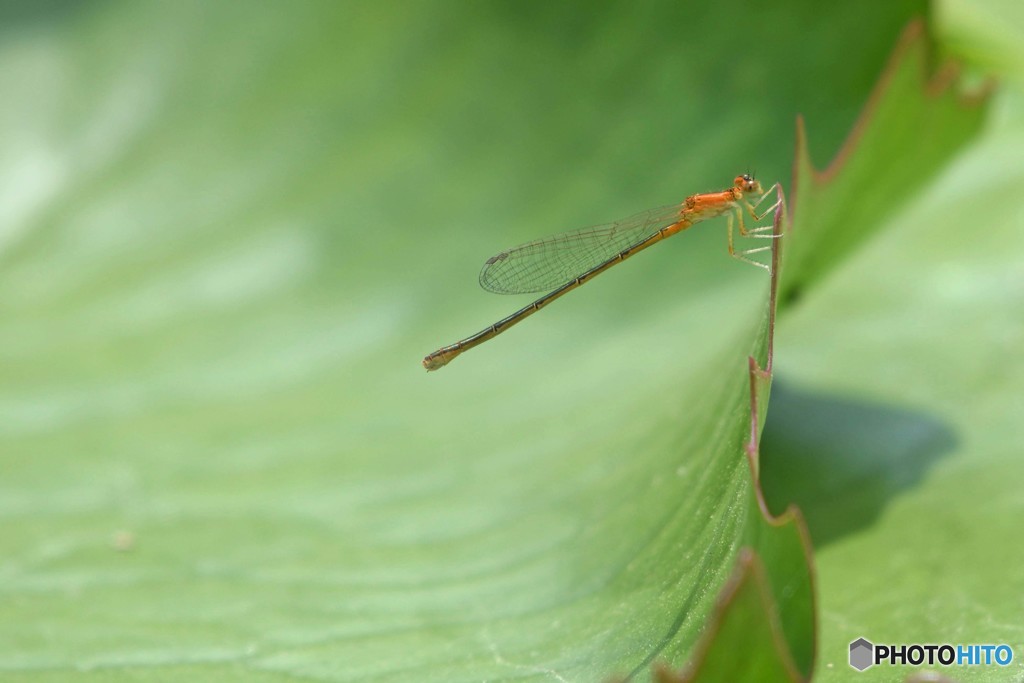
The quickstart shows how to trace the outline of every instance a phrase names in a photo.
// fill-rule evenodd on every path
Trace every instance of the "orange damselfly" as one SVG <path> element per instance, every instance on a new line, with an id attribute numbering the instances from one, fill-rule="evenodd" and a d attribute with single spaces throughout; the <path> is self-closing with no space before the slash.
<path id="1" fill-rule="evenodd" d="M 732 187 L 721 191 L 691 195 L 681 203 L 648 210 L 613 223 L 582 229 L 532 241 L 501 252 L 486 261 L 479 276 L 480 286 L 491 292 L 505 294 L 549 292 L 527 306 L 475 334 L 427 355 L 421 363 L 428 371 L 441 368 L 460 354 L 495 337 L 548 304 L 616 264 L 662 240 L 705 220 L 726 214 L 728 218 L 728 252 L 734 257 L 770 271 L 770 266 L 750 258 L 751 254 L 770 250 L 769 245 L 738 251 L 734 248 L 733 228 L 736 223 L 743 237 L 773 239 L 773 226 L 746 228 L 743 214 L 749 214 L 756 223 L 778 207 L 782 201 L 780 185 L 776 184 L 767 191 L 749 173 L 735 177 Z M 760 213 L 756 210 L 773 191 L 777 201 Z"/>

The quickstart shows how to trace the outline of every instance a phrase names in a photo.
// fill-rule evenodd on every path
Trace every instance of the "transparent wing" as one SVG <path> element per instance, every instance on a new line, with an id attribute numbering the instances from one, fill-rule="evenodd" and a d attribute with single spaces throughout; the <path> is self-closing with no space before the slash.
<path id="1" fill-rule="evenodd" d="M 663 228 L 678 221 L 682 205 L 676 204 L 648 210 L 613 223 L 586 228 L 532 241 L 501 252 L 487 260 L 479 276 L 480 286 L 491 292 L 505 294 L 533 293 L 550 291 L 576 278 L 625 250 L 640 243 Z"/>

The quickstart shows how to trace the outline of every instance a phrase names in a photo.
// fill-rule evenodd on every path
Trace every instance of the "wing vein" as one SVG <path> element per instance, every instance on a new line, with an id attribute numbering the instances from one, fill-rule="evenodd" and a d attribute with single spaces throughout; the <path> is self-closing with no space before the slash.
<path id="1" fill-rule="evenodd" d="M 534 293 L 550 291 L 576 278 L 618 254 L 638 244 L 665 227 L 678 221 L 682 205 L 676 204 L 645 211 L 613 223 L 576 230 L 528 242 L 501 252 L 486 261 L 479 275 L 480 285 L 487 291 L 504 294 Z"/>

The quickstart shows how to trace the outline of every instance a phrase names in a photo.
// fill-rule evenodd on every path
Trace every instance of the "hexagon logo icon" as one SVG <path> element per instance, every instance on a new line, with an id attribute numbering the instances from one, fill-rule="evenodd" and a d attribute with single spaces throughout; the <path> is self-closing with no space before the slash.
<path id="1" fill-rule="evenodd" d="M 873 644 L 862 637 L 856 640 L 851 642 L 849 648 L 849 660 L 850 666 L 859 671 L 863 671 L 873 665 Z"/>

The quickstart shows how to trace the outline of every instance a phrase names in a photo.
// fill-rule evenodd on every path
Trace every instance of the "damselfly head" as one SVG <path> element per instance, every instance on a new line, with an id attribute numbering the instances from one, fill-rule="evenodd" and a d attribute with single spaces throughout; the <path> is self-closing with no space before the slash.
<path id="1" fill-rule="evenodd" d="M 734 186 L 742 192 L 757 195 L 763 194 L 763 190 L 760 183 L 750 174 L 745 173 L 735 178 L 734 182 Z"/>

